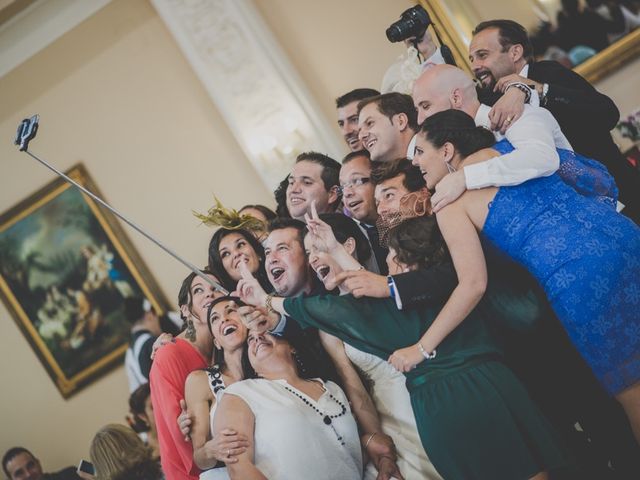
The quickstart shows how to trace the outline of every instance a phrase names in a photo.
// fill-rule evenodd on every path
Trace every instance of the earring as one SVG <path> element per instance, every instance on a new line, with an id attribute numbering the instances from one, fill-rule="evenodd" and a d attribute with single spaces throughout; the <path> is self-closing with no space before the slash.
<path id="1" fill-rule="evenodd" d="M 293 358 L 296 363 L 299 375 L 302 376 L 306 376 L 307 372 L 307 370 L 296 350 L 292 351 Z"/>
<path id="2" fill-rule="evenodd" d="M 453 173 L 457 171 L 449 162 L 445 161 L 445 163 L 449 173 Z"/>
<path id="3" fill-rule="evenodd" d="M 187 321 L 187 326 L 185 331 L 185 335 L 187 339 L 191 342 L 195 342 L 196 340 L 196 332 L 194 324 L 191 316 L 190 315 Z"/>

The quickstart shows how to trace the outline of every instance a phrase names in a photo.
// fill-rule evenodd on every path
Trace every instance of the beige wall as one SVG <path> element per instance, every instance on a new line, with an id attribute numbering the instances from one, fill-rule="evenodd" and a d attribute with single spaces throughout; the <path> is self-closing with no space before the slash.
<path id="1" fill-rule="evenodd" d="M 54 178 L 48 170 L 15 149 L 11 143 L 19 120 L 34 113 L 41 114 L 41 128 L 30 149 L 63 170 L 82 160 L 108 201 L 195 263 L 205 265 L 210 228 L 198 225 L 190 210 L 206 210 L 211 204 L 214 191 L 227 205 L 239 207 L 247 202 L 271 204 L 271 197 L 251 167 L 151 5 L 145 1 L 116 0 L 0 80 L 0 212 L 7 209 Z M 128 396 L 124 369 L 118 369 L 66 401 L 62 399 L 4 306 L 0 304 L 0 380 L 2 387 L 0 415 L 0 452 L 17 443 L 33 448 L 48 469 L 69 465 L 88 455 L 88 445 L 95 431 L 106 422 L 124 421 Z M 167 295 L 173 301 L 187 270 L 133 231 L 130 237 Z"/>
<path id="2" fill-rule="evenodd" d="M 248 202 L 270 203 L 271 199 L 152 7 L 145 0 L 115 0 L 105 8 L 0 80 L 0 211 L 4 211 L 54 178 L 50 172 L 18 151 L 9 142 L 20 119 L 37 112 L 41 114 L 41 129 L 31 149 L 63 169 L 82 160 L 109 201 L 195 263 L 204 264 L 210 229 L 199 226 L 190 213 L 191 209 L 206 210 L 214 192 L 228 205 L 237 207 Z M 387 42 L 383 31 L 412 1 L 318 0 L 254 0 L 329 122 L 335 123 L 334 97 L 361 86 L 378 87 L 385 69 L 403 49 Z M 3 387 L 0 414 L 0 452 L 14 444 L 23 444 L 35 450 L 49 469 L 60 468 L 88 455 L 88 443 L 101 424 L 122 420 L 126 411 L 127 388 L 123 369 L 117 369 L 67 401 L 63 401 L 4 306 L 0 306 L 0 383 Z M 186 270 L 133 231 L 129 235 L 171 301 Z M 640 106 L 640 92 L 637 87 L 639 60 L 601 82 L 599 88 L 612 96 L 624 114 Z"/>
<path id="3" fill-rule="evenodd" d="M 321 0 L 253 0 L 256 6 L 322 109 L 328 120 L 335 124 L 335 98 L 355 88 L 364 87 L 379 89 L 385 71 L 404 50 L 404 46 L 388 43 L 385 34 L 386 28 L 399 17 L 403 10 L 416 3 L 410 0 Z"/>

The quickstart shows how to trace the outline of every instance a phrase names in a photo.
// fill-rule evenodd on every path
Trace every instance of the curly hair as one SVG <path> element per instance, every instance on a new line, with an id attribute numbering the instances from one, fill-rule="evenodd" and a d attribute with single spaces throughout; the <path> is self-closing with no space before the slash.
<path id="1" fill-rule="evenodd" d="M 388 235 L 389 248 L 396 252 L 395 260 L 410 267 L 429 268 L 450 260 L 450 256 L 434 216 L 422 216 L 408 219 L 391 229 Z"/>

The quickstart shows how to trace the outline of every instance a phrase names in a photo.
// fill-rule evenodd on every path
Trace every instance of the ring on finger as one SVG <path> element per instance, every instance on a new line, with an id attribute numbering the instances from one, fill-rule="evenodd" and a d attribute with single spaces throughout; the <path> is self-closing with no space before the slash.
<path id="1" fill-rule="evenodd" d="M 230 458 L 231 456 L 230 450 L 228 450 L 227 453 L 227 457 Z"/>

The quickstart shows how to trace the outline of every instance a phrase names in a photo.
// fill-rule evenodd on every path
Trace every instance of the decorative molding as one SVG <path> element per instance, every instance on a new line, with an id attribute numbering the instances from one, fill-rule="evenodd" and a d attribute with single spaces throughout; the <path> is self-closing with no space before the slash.
<path id="1" fill-rule="evenodd" d="M 38 0 L 15 16 L 0 26 L 0 78 L 53 42 L 64 34 L 108 4 L 112 0 Z"/>
<path id="2" fill-rule="evenodd" d="M 297 154 L 307 150 L 317 150 L 334 156 L 339 155 L 344 149 L 337 135 L 319 113 L 319 109 L 273 35 L 250 0 L 150 0 L 153 4 L 231 130 L 237 141 L 269 189 L 273 190 L 288 173 Z"/>

